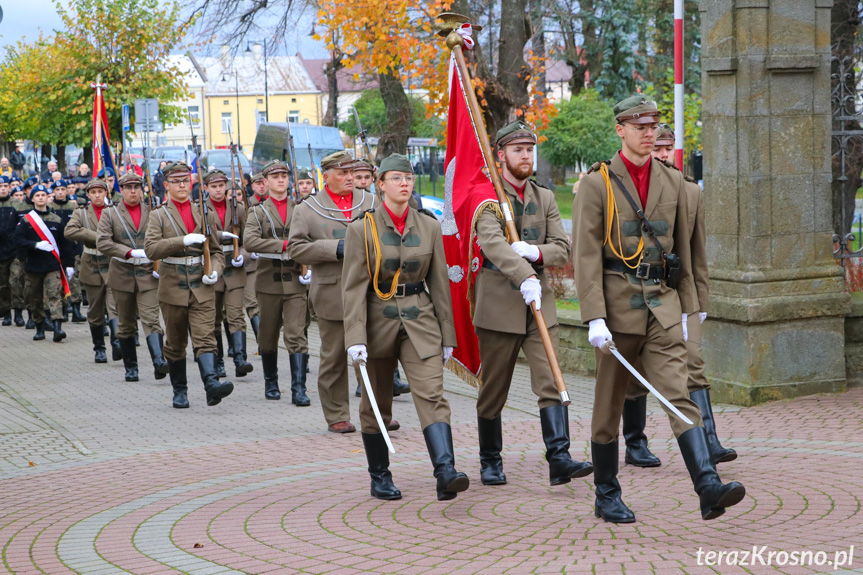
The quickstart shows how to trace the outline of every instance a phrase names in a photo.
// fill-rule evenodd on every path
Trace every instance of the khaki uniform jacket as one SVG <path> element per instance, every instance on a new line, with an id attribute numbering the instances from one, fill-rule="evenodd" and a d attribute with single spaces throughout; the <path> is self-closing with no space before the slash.
<path id="1" fill-rule="evenodd" d="M 268 195 L 263 201 L 259 199 L 259 198 L 254 192 L 248 199 L 248 204 L 249 202 L 250 209 L 255 206 L 259 205 L 269 197 Z"/>
<path id="2" fill-rule="evenodd" d="M 409 209 L 403 235 L 399 235 L 386 209 L 380 208 L 374 212 L 381 253 L 381 263 L 378 284 L 382 292 L 388 292 L 396 270 L 400 270 L 399 283 L 415 283 L 425 281 L 426 290 L 416 294 L 383 301 L 369 288 L 372 284 L 366 261 L 366 241 L 371 259 L 372 275 L 375 267 L 371 235 L 365 239 L 364 218 L 358 219 L 349 225 L 346 237 L 343 282 L 345 346 L 365 344 L 370 358 L 392 357 L 396 350 L 399 331 L 402 325 L 421 359 L 425 359 L 440 354 L 442 346 L 457 347 L 446 262 L 440 224 L 436 219 Z"/>
<path id="3" fill-rule="evenodd" d="M 707 313 L 709 305 L 709 276 L 706 249 L 706 227 L 704 219 L 704 209 L 703 194 L 699 185 L 693 181 L 686 180 L 685 188 L 689 205 L 689 225 L 693 277 L 696 295 L 698 311 Z"/>
<path id="4" fill-rule="evenodd" d="M 145 237 L 151 209 L 141 202 L 141 216 L 137 231 L 125 203 L 121 202 L 103 212 L 97 228 L 97 248 L 107 256 L 111 257 L 107 285 L 113 290 L 132 293 L 136 291 L 142 292 L 157 289 L 158 281 L 153 275 L 153 263 L 136 265 L 124 262 L 130 249 L 144 249 Z"/>
<path id="5" fill-rule="evenodd" d="M 244 254 L 242 249 L 243 243 L 244 231 L 246 224 L 246 213 L 242 203 L 238 201 L 237 208 L 238 229 L 235 234 L 240 236 L 239 244 L 241 248 L 240 252 L 244 257 L 244 265 L 238 268 L 233 266 L 230 260 L 237 258 L 233 251 L 233 238 L 223 237 L 221 232 L 226 231 L 234 233 L 233 229 L 232 204 L 230 199 L 226 200 L 225 225 L 219 220 L 216 210 L 211 200 L 208 200 L 208 209 L 216 219 L 216 230 L 222 246 L 227 246 L 232 251 L 223 251 L 225 258 L 225 266 L 224 273 L 220 275 L 219 281 L 214 285 L 219 292 L 227 290 L 241 289 L 245 287 L 247 270 L 246 263 L 251 260 L 250 256 Z"/>
<path id="6" fill-rule="evenodd" d="M 583 323 L 602 317 L 612 332 L 646 335 L 649 314 L 653 314 L 665 329 L 681 322 L 681 313 L 695 312 L 695 291 L 691 267 L 689 227 L 689 205 L 682 174 L 665 166 L 660 161 L 651 161 L 650 178 L 645 215 L 655 229 L 657 238 L 667 253 L 676 253 L 681 259 L 681 282 L 677 291 L 668 287 L 665 281 L 641 280 L 632 275 L 604 268 L 603 259 L 617 259 L 608 244 L 604 245 L 609 209 L 605 180 L 599 170 L 593 170 L 582 180 L 573 207 L 574 252 L 573 256 L 576 284 Z M 617 184 L 611 181 L 619 218 L 612 216 L 611 237 L 617 249 L 619 236 L 626 257 L 634 253 L 642 236 L 641 222 Z M 639 200 L 634 184 L 622 159 L 617 153 L 610 162 L 609 170 L 617 175 L 637 204 Z M 663 265 L 655 243 L 645 234 L 643 263 Z"/>
<path id="7" fill-rule="evenodd" d="M 289 237 L 293 208 L 289 200 L 287 207 L 286 224 L 283 224 L 277 208 L 269 198 L 261 204 L 252 207 L 247 219 L 244 236 L 244 242 L 247 250 L 261 254 L 271 254 L 282 255 L 282 259 L 259 257 L 255 277 L 255 292 L 276 295 L 306 294 L 306 286 L 300 284 L 301 265 L 290 259 L 287 251 L 283 252 L 284 243 Z"/>
<path id="8" fill-rule="evenodd" d="M 344 309 L 342 301 L 342 290 L 343 260 L 337 259 L 336 252 L 339 241 L 345 238 L 349 222 L 325 191 L 314 196 L 310 196 L 294 209 L 291 226 L 288 250 L 291 258 L 300 263 L 312 266 L 313 270 L 309 296 L 317 316 L 330 321 L 344 321 Z M 374 208 L 377 204 L 374 194 L 358 189 L 353 189 L 351 220 L 361 215 L 365 210 Z"/>
<path id="9" fill-rule="evenodd" d="M 202 245 L 183 246 L 183 237 L 188 233 L 181 215 L 173 202 L 169 201 L 160 208 L 153 211 L 149 218 L 144 246 L 147 256 L 150 260 L 163 260 L 168 257 L 200 257 L 203 253 Z M 158 292 L 160 302 L 178 306 L 189 306 L 189 289 L 200 302 L 214 301 L 215 297 L 215 290 L 201 281 L 203 274 L 203 262 L 187 266 L 170 264 L 161 261 L 159 272 L 160 276 Z M 212 269 L 222 275 L 225 263 L 224 255 L 219 246 L 216 231 L 216 219 L 212 210 L 209 214 L 210 230 L 208 246 L 211 257 Z M 193 233 L 205 234 L 205 228 L 200 211 L 193 201 L 192 212 L 196 225 Z"/>
<path id="10" fill-rule="evenodd" d="M 88 250 L 97 250 L 97 229 L 98 221 L 93 206 L 93 204 L 75 210 L 67 225 L 65 234 L 68 239 L 82 243 L 84 248 L 79 269 L 79 281 L 83 284 L 94 286 L 106 285 L 108 280 L 110 256 L 101 253 L 96 254 L 88 253 Z M 106 205 L 102 212 L 102 218 L 111 209 Z"/>
<path id="11" fill-rule="evenodd" d="M 511 184 L 504 179 L 504 190 L 512 205 L 514 221 L 520 240 L 538 247 L 542 256 L 541 264 L 534 264 L 519 256 L 506 241 L 504 221 L 500 219 L 490 210 L 483 211 L 476 224 L 477 240 L 487 261 L 499 269 L 479 268 L 475 288 L 475 310 L 473 322 L 476 327 L 507 333 L 524 334 L 527 326 L 527 315 L 533 313 L 525 304 L 520 291 L 521 282 L 535 274 L 541 283 L 542 295 L 542 311 L 546 324 L 550 327 L 558 325 L 554 295 L 544 268 L 548 266 L 561 266 L 566 264 L 571 255 L 571 247 L 552 191 L 542 187 L 530 180 L 526 184 L 523 203 Z"/>

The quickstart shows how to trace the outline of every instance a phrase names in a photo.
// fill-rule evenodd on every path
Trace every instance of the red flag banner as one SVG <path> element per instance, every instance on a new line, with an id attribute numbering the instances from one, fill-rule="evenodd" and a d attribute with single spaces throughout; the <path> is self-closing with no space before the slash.
<path id="1" fill-rule="evenodd" d="M 44 223 L 40 216 L 33 209 L 23 216 L 30 224 L 37 233 L 41 240 L 50 242 L 52 246 L 52 254 L 56 259 L 60 267 L 60 272 L 64 298 L 69 298 L 71 294 L 70 289 L 63 264 L 60 257 L 58 244 L 50 231 Z"/>
<path id="2" fill-rule="evenodd" d="M 461 79 L 453 56 L 450 62 L 449 81 L 449 105 L 445 167 L 445 203 L 442 230 L 450 283 L 456 333 L 458 344 L 448 368 L 474 387 L 481 385 L 481 365 L 478 343 L 472 322 L 473 308 L 473 285 L 482 263 L 482 256 L 475 235 L 475 222 L 484 209 L 493 209 L 503 219 L 494 187 L 488 173 L 488 169 L 497 169 L 486 165 L 477 134 L 477 129 L 485 129 L 480 118 L 472 119 L 464 90 L 473 89 L 468 78 Z M 470 28 L 466 23 L 461 33 L 469 38 Z"/>

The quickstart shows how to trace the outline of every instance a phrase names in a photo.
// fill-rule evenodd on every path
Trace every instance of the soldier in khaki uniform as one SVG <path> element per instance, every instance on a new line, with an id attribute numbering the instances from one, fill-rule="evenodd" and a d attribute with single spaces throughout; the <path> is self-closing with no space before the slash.
<path id="1" fill-rule="evenodd" d="M 255 335 L 257 341 L 260 322 L 259 310 L 255 290 L 255 275 L 257 267 L 257 261 L 258 257 L 257 253 L 249 252 L 244 245 L 241 248 L 241 252 L 245 258 L 246 282 L 244 290 L 244 305 Z M 266 180 L 262 174 L 256 174 L 251 177 L 252 187 L 255 192 L 247 200 L 249 208 L 255 205 L 252 201 L 258 190 L 262 188 L 266 190 Z"/>
<path id="2" fill-rule="evenodd" d="M 434 471 L 438 500 L 450 500 L 469 487 L 469 478 L 455 469 L 449 405 L 443 395 L 443 367 L 457 345 L 440 223 L 435 218 L 408 208 L 413 186 L 413 168 L 406 156 L 394 154 L 382 160 L 377 187 L 383 194 L 383 206 L 350 224 L 346 235 L 343 281 L 345 344 L 352 362 L 367 362 L 369 378 L 385 424 L 389 424 L 392 402 L 391 375 L 398 360 L 404 365 Z M 402 495 L 392 482 L 387 447 L 373 413 L 368 394 L 364 392 L 360 407 L 360 420 L 371 480 L 371 496 L 381 499 L 399 499 Z"/>
<path id="3" fill-rule="evenodd" d="M 145 235 L 150 215 L 149 205 L 141 201 L 142 178 L 133 172 L 127 172 L 118 180 L 124 200 L 109 209 L 99 221 L 97 232 L 97 249 L 111 258 L 107 283 L 113 294 L 117 308 L 119 324 L 118 331 L 126 374 L 126 381 L 137 381 L 137 356 L 134 337 L 137 330 L 137 315 L 140 317 L 154 369 L 154 377 L 158 380 L 165 378 L 169 371 L 167 362 L 163 356 L 163 332 L 159 318 L 158 283 L 153 264 L 147 257 L 144 249 Z M 91 325 L 91 333 L 94 343 L 99 342 L 104 351 L 104 339 L 101 330 L 95 331 Z"/>
<path id="4" fill-rule="evenodd" d="M 482 248 L 483 262 L 476 279 L 474 324 L 479 343 L 483 382 L 478 391 L 477 408 L 482 483 L 486 485 L 506 484 L 501 455 L 502 443 L 501 413 L 507 398 L 518 353 L 522 349 L 530 365 L 532 389 L 537 398 L 551 486 L 568 483 L 574 478 L 588 475 L 593 470 L 590 462 L 574 461 L 570 455 L 568 408 L 562 405 L 534 316 L 529 307 L 535 300 L 542 311 L 555 347 L 559 335 L 554 296 L 544 270 L 546 266 L 563 265 L 570 256 L 570 248 L 553 192 L 530 180 L 536 136 L 524 123 L 516 122 L 503 127 L 496 135 L 497 154 L 502 166 L 504 188 L 520 237 L 510 245 L 505 236 L 505 223 L 491 210 L 484 210 L 478 217 L 476 227 L 477 240 Z"/>
<path id="5" fill-rule="evenodd" d="M 297 177 L 296 186 L 302 200 L 304 200 L 314 193 L 315 189 L 315 182 L 311 172 L 301 171 Z"/>
<path id="6" fill-rule="evenodd" d="M 224 267 L 225 260 L 216 232 L 216 220 L 212 211 L 208 213 L 208 226 L 202 217 L 201 210 L 190 201 L 191 187 L 191 168 L 182 162 L 171 162 L 163 170 L 168 201 L 149 218 L 145 240 L 145 254 L 149 260 L 160 260 L 158 296 L 166 329 L 166 340 L 164 354 L 169 364 L 169 373 L 173 391 L 173 408 L 187 408 L 186 346 L 190 335 L 195 356 L 206 393 L 207 406 L 215 406 L 234 390 L 231 381 L 219 381 L 215 372 L 216 343 L 213 334 L 216 313 L 214 288 Z M 210 254 L 212 272 L 205 276 L 203 252 L 205 240 L 209 240 L 206 246 Z"/>
<path id="7" fill-rule="evenodd" d="M 323 159 L 321 163 L 326 184 L 322 192 L 310 197 L 294 208 L 288 245 L 288 252 L 294 261 L 314 268 L 309 295 L 311 307 L 315 310 L 322 343 L 318 388 L 322 407 L 329 431 L 343 433 L 356 431 L 351 423 L 347 366 L 345 361 L 344 324 L 344 311 L 342 303 L 342 277 L 345 236 L 349 222 L 377 204 L 373 194 L 354 188 L 351 168 L 354 162 L 347 152 L 336 152 Z"/>
<path id="8" fill-rule="evenodd" d="M 268 198 L 268 180 L 264 173 L 260 173 L 252 176 L 251 178 L 253 194 L 249 199 L 250 208 L 262 203 Z"/>
<path id="9" fill-rule="evenodd" d="M 264 166 L 263 173 L 267 180 L 269 194 L 266 200 L 252 208 L 247 220 L 244 236 L 246 248 L 258 254 L 258 267 L 255 280 L 256 295 L 260 308 L 266 311 L 261 318 L 258 342 L 264 371 L 266 399 L 276 400 L 280 399 L 278 380 L 278 343 L 279 331 L 283 330 L 284 341 L 290 358 L 292 403 L 298 406 L 310 406 L 310 401 L 306 393 L 306 367 L 308 363 L 308 350 L 304 327 L 307 310 L 307 288 L 300 280 L 302 273 L 300 264 L 292 260 L 287 250 L 293 207 L 287 192 L 289 181 L 289 171 L 286 163 L 276 160 Z"/>
<path id="10" fill-rule="evenodd" d="M 686 317 L 697 309 L 690 254 L 689 204 L 682 175 L 651 159 L 659 113 L 654 102 L 633 95 L 614 107 L 622 150 L 608 163 L 591 170 L 582 181 L 573 206 L 574 252 L 573 259 L 582 318 L 589 326 L 589 342 L 597 348 L 596 388 L 592 422 L 592 449 L 596 490 L 595 515 L 609 522 L 622 523 L 635 521 L 634 513 L 623 503 L 618 478 L 618 430 L 630 374 L 606 348 L 612 340 L 621 354 L 632 364 L 640 360 L 647 380 L 694 423 L 688 424 L 668 411 L 671 425 L 700 501 L 703 520 L 716 518 L 745 497 L 745 488 L 737 482 L 722 484 L 713 464 L 698 407 L 687 395 Z M 638 214 L 643 213 L 656 235 L 651 237 Z"/>
<path id="11" fill-rule="evenodd" d="M 735 451 L 722 446 L 717 436 L 709 393 L 710 384 L 704 375 L 704 364 L 701 348 L 701 325 L 707 316 L 709 289 L 709 277 L 706 250 L 706 231 L 702 193 L 700 186 L 688 176 L 684 176 L 689 212 L 688 220 L 690 240 L 693 277 L 699 312 L 690 314 L 687 323 L 688 336 L 686 341 L 687 353 L 688 386 L 690 398 L 697 404 L 701 412 L 710 451 L 715 464 L 734 460 L 737 456 Z M 644 431 L 646 420 L 646 390 L 632 377 L 623 410 L 623 434 L 626 441 L 625 462 L 640 467 L 655 467 L 661 464 L 660 460 L 650 452 Z M 668 124 L 661 124 L 652 154 L 653 159 L 663 162 L 668 168 L 677 169 L 669 160 L 673 152 L 675 136 Z"/>
<path id="12" fill-rule="evenodd" d="M 59 215 L 66 225 L 78 207 L 77 203 L 68 199 L 72 185 L 65 180 L 61 179 L 51 183 L 50 188 L 53 194 L 53 199 L 49 205 L 49 210 Z M 85 316 L 81 314 L 80 308 L 82 297 L 80 284 L 76 265 L 76 272 L 69 281 L 71 295 L 65 303 L 64 312 L 64 321 L 68 321 L 68 315 L 71 311 L 71 319 L 73 323 L 83 323 L 87 321 Z"/>
<path id="13" fill-rule="evenodd" d="M 221 170 L 215 169 L 207 173 L 203 180 L 211 211 L 216 215 L 216 232 L 221 242 L 220 249 L 224 252 L 226 263 L 224 272 L 215 285 L 216 299 L 216 323 L 214 327 L 214 336 L 217 341 L 217 369 L 224 373 L 221 339 L 221 324 L 226 318 L 229 328 L 228 337 L 234 351 L 235 377 L 243 377 L 253 371 L 253 366 L 247 360 L 246 325 L 243 306 L 244 291 L 247 281 L 244 255 L 240 253 L 235 254 L 233 243 L 235 237 L 240 245 L 246 222 L 246 213 L 241 200 L 236 203 L 237 228 L 233 228 L 234 214 L 234 203 L 226 198 L 228 179 Z"/>
<path id="14" fill-rule="evenodd" d="M 100 179 L 94 179 L 87 182 L 86 193 L 91 202 L 88 206 L 77 208 L 67 226 L 67 237 L 84 245 L 79 270 L 80 281 L 87 294 L 89 305 L 87 316 L 93 338 L 95 363 L 106 363 L 103 340 L 97 341 L 95 335 L 97 328 L 101 330 L 105 324 L 107 313 L 112 347 L 112 360 L 117 361 L 122 359 L 122 352 L 117 335 L 118 322 L 112 293 L 107 284 L 109 269 L 110 257 L 96 249 L 98 223 L 106 207 L 107 183 Z"/>

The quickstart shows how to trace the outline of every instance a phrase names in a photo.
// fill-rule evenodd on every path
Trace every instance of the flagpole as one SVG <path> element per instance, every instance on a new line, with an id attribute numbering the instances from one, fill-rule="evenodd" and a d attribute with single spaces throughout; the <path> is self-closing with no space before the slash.
<path id="1" fill-rule="evenodd" d="M 504 215 L 508 238 L 514 241 L 519 238 L 504 190 L 501 176 L 497 169 L 493 159 L 490 142 L 482 120 L 482 111 L 472 87 L 470 73 L 467 67 L 463 51 L 464 38 L 455 31 L 468 21 L 467 17 L 454 13 L 442 13 L 437 17 L 443 22 L 438 26 L 440 35 L 446 37 L 446 43 L 455 56 L 457 69 L 468 106 L 468 111 L 471 117 L 489 175 L 495 189 L 500 207 Z M 554 347 L 543 314 L 536 306 L 536 302 L 532 302 L 531 306 L 557 389 L 559 393 L 562 405 L 570 405 L 570 399 Z"/>

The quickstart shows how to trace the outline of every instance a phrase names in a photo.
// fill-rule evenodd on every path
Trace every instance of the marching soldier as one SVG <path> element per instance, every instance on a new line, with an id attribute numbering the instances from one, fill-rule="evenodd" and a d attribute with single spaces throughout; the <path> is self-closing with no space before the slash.
<path id="1" fill-rule="evenodd" d="M 265 166 L 262 172 L 267 181 L 268 198 L 252 208 L 247 220 L 244 237 L 246 248 L 259 256 L 255 280 L 256 295 L 260 308 L 269 311 L 261 317 L 258 341 L 264 372 L 266 399 L 277 400 L 281 398 L 278 379 L 278 337 L 281 329 L 290 360 L 292 403 L 298 406 L 310 406 L 310 401 L 306 392 L 306 367 L 308 363 L 308 349 L 304 328 L 307 311 L 307 295 L 306 284 L 300 282 L 302 273 L 300 265 L 291 259 L 288 251 L 290 227 L 293 208 L 287 193 L 289 182 L 289 169 L 283 161 L 275 160 Z"/>
<path id="2" fill-rule="evenodd" d="M 450 407 L 443 394 L 443 366 L 452 354 L 456 339 L 441 228 L 436 219 L 409 208 L 414 176 L 411 164 L 404 155 L 394 154 L 382 160 L 377 187 L 383 194 L 383 205 L 349 225 L 345 242 L 343 285 L 345 343 L 352 362 L 367 362 L 369 379 L 385 425 L 389 423 L 392 405 L 391 375 L 398 360 L 404 365 L 434 471 L 438 500 L 450 500 L 469 488 L 469 478 L 456 470 L 450 421 Z M 372 409 L 368 392 L 363 394 L 360 407 L 360 421 L 371 481 L 371 495 L 381 500 L 401 499 L 401 493 L 392 482 L 387 448 Z"/>
<path id="3" fill-rule="evenodd" d="M 251 180 L 251 185 L 253 190 L 253 194 L 249 199 L 249 204 L 251 208 L 262 203 L 268 198 L 268 181 L 266 177 L 263 173 L 252 175 Z"/>
<path id="4" fill-rule="evenodd" d="M 305 172 L 301 171 L 298 175 L 296 186 L 302 200 L 306 199 L 311 195 L 312 195 L 315 189 L 315 182 L 311 172 Z"/>
<path id="5" fill-rule="evenodd" d="M 98 179 L 102 179 L 110 192 L 111 203 L 119 203 L 122 201 L 122 197 L 120 193 L 115 192 L 115 183 L 116 177 L 114 169 L 104 167 L 99 170 L 97 177 Z"/>
<path id="6" fill-rule="evenodd" d="M 158 283 L 152 262 L 147 258 L 144 248 L 145 234 L 151 213 L 147 204 L 141 201 L 142 178 L 130 170 L 120 178 L 119 185 L 124 199 L 109 209 L 99 221 L 97 232 L 97 249 L 111 258 L 107 283 L 112 292 L 116 304 L 119 323 L 118 333 L 124 364 L 126 381 L 138 381 L 137 351 L 134 340 L 139 314 L 154 369 L 154 376 L 156 380 L 164 379 L 168 373 L 168 365 L 163 355 L 163 331 L 159 321 Z M 104 352 L 104 337 L 101 327 L 91 325 L 91 334 L 94 344 Z"/>
<path id="7" fill-rule="evenodd" d="M 60 342 L 67 336 L 62 329 L 62 306 L 65 294 L 63 273 L 68 278 L 73 272 L 74 245 L 64 235 L 64 224 L 60 217 L 48 211 L 48 190 L 43 184 L 37 184 L 31 187 L 30 198 L 34 208 L 22 218 L 15 232 L 15 243 L 23 252 L 24 257 L 25 293 L 29 308 L 35 323 L 36 333 L 33 340 L 45 340 L 45 300 L 49 303 L 48 311 L 53 319 L 53 342 Z"/>
<path id="8" fill-rule="evenodd" d="M 24 287 L 23 256 L 21 250 L 14 245 L 9 248 L 14 255 L 10 265 L 10 284 L 11 306 L 14 312 L 13 320 L 16 327 L 26 326 L 22 313 L 26 306 L 24 295 Z M 15 211 L 16 226 L 23 214 L 30 209 L 26 201 L 23 187 L 19 185 L 11 187 L 11 206 Z M 28 320 L 32 321 L 28 310 Z"/>
<path id="9" fill-rule="evenodd" d="M 52 183 L 50 188 L 53 192 L 53 199 L 49 205 L 49 210 L 60 216 L 64 223 L 64 225 L 68 223 L 78 206 L 77 204 L 69 199 L 70 184 L 65 180 L 61 179 Z M 76 264 L 75 268 L 76 272 L 69 280 L 69 285 L 71 294 L 66 304 L 71 312 L 73 323 L 81 323 L 86 322 L 86 317 L 81 314 L 80 307 L 82 300 L 80 282 L 78 278 L 78 268 Z M 64 321 L 68 321 L 67 313 L 64 313 Z M 81 251 L 76 245 L 76 252 Z"/>
<path id="10" fill-rule="evenodd" d="M 29 305 L 25 292 L 25 283 L 24 262 L 25 256 L 22 249 L 11 266 L 12 282 L 12 290 L 13 308 L 15 302 L 21 302 L 22 309 Z M 22 193 L 14 193 L 13 196 L 17 195 L 21 196 L 16 206 L 19 221 L 34 208 L 30 198 L 30 193 L 33 187 L 40 182 L 37 176 L 32 176 L 23 181 L 22 188 Z M 27 308 L 28 316 L 24 329 L 35 329 L 35 325 L 33 311 Z M 45 329 L 51 329 L 46 325 Z"/>
<path id="11" fill-rule="evenodd" d="M 173 408 L 188 408 L 186 362 L 185 357 L 188 340 L 191 334 L 193 350 L 206 393 L 207 406 L 216 406 L 234 390 L 231 381 L 218 381 L 215 370 L 216 343 L 213 333 L 216 317 L 214 288 L 224 267 L 224 255 L 219 245 L 214 213 L 208 212 L 208 223 L 190 200 L 191 186 L 191 167 L 181 162 L 170 162 L 164 169 L 166 191 L 168 199 L 161 209 L 155 210 L 148 221 L 144 244 L 146 258 L 160 261 L 158 296 L 166 329 L 166 343 L 163 351 L 169 365 L 169 373 L 173 391 Z M 204 246 L 209 250 L 212 271 L 209 275 L 205 275 Z"/>
<path id="12" fill-rule="evenodd" d="M 238 200 L 235 207 L 233 201 L 229 207 L 226 195 L 228 178 L 221 170 L 213 169 L 205 175 L 203 180 L 212 211 L 216 217 L 216 233 L 221 241 L 221 249 L 225 255 L 226 263 L 224 272 L 215 285 L 216 322 L 214 328 L 218 351 L 217 364 L 224 372 L 221 341 L 221 323 L 226 317 L 229 328 L 227 335 L 234 350 L 235 377 L 243 377 L 253 371 L 253 366 L 247 360 L 246 327 L 243 305 L 244 290 L 247 280 L 246 272 L 244 267 L 245 259 L 242 253 L 234 254 L 233 239 L 241 239 L 246 220 L 246 213 L 241 201 Z M 233 230 L 232 225 L 235 208 L 238 224 L 237 229 Z M 243 193 L 239 190 L 235 193 Z"/>
<path id="13" fill-rule="evenodd" d="M 109 269 L 110 257 L 96 249 L 97 233 L 97 226 L 106 206 L 106 196 L 109 190 L 107 184 L 102 180 L 97 178 L 89 181 L 86 187 L 86 193 L 91 202 L 88 206 L 77 209 L 67 225 L 66 232 L 68 238 L 84 244 L 79 271 L 81 286 L 87 293 L 89 305 L 87 316 L 92 335 L 104 327 L 107 313 L 110 333 L 113 361 L 121 360 L 123 356 L 117 334 L 118 321 L 116 315 L 116 309 L 111 291 L 107 284 Z M 93 336 L 95 363 L 106 363 L 103 340 L 98 340 Z"/>
<path id="14" fill-rule="evenodd" d="M 347 152 L 336 152 L 324 158 L 321 162 L 325 184 L 324 192 L 310 197 L 294 208 L 288 245 L 288 252 L 294 261 L 314 267 L 309 297 L 316 314 L 322 344 L 318 388 L 321 404 L 330 432 L 345 433 L 356 431 L 350 420 L 348 376 L 345 355 L 344 309 L 342 303 L 342 277 L 345 235 L 350 222 L 366 210 L 374 208 L 376 203 L 373 194 L 354 188 L 351 169 L 354 162 Z"/>
<path id="15" fill-rule="evenodd" d="M 523 350 L 530 365 L 532 387 L 537 398 L 551 486 L 569 483 L 572 479 L 590 474 L 593 468 L 590 462 L 574 461 L 569 452 L 570 442 L 568 408 L 562 405 L 536 322 L 528 306 L 534 301 L 542 311 L 555 347 L 558 339 L 558 325 L 554 298 L 544 267 L 563 265 L 570 256 L 570 248 L 553 192 L 531 181 L 536 136 L 524 123 L 516 122 L 503 127 L 496 135 L 497 154 L 502 166 L 503 185 L 520 237 L 510 245 L 506 240 L 504 222 L 490 210 L 484 210 L 478 218 L 476 228 L 477 241 L 482 247 L 483 263 L 476 280 L 476 303 L 473 321 L 478 339 L 483 371 L 477 402 L 477 410 L 482 483 L 486 485 L 506 484 L 500 452 L 503 444 L 501 414 L 507 398 L 519 349 Z"/>
<path id="16" fill-rule="evenodd" d="M 693 423 L 688 424 L 668 410 L 670 422 L 700 501 L 702 519 L 714 519 L 744 498 L 746 489 L 739 482 L 721 483 L 713 462 L 698 407 L 687 395 L 686 343 L 687 315 L 697 310 L 690 255 L 689 204 L 682 175 L 651 159 L 659 113 L 654 102 L 633 95 L 614 106 L 617 134 L 622 140 L 622 149 L 607 163 L 596 164 L 581 182 L 573 207 L 575 243 L 573 259 L 582 318 L 589 326 L 589 342 L 597 348 L 596 389 L 593 409 L 591 446 L 595 468 L 594 479 L 596 487 L 595 515 L 613 523 L 635 522 L 635 514 L 622 502 L 618 474 L 618 431 L 630 373 L 607 349 L 612 343 L 631 364 L 640 360 L 648 381 Z"/>
<path id="17" fill-rule="evenodd" d="M 11 271 L 11 265 L 15 257 L 15 247 L 12 239 L 18 223 L 17 211 L 11 193 L 9 178 L 3 174 L 0 178 L 0 314 L 3 326 L 10 326 L 12 322 Z M 21 311 L 16 310 L 16 320 Z"/>
<path id="18" fill-rule="evenodd" d="M 736 452 L 721 445 L 716 432 L 709 392 L 710 385 L 704 374 L 704 363 L 701 351 L 701 325 L 707 316 L 709 284 L 706 250 L 706 231 L 701 187 L 691 178 L 684 176 L 689 212 L 688 223 L 689 229 L 693 277 L 699 312 L 690 314 L 687 323 L 688 336 L 686 342 L 687 354 L 688 388 L 690 397 L 700 409 L 710 452 L 715 464 L 734 460 L 737 456 Z M 660 460 L 649 451 L 647 438 L 644 432 L 646 420 L 646 390 L 632 377 L 623 410 L 623 432 L 626 443 L 625 462 L 640 467 L 653 467 L 661 465 Z M 678 169 L 669 160 L 673 152 L 675 136 L 669 125 L 661 123 L 652 154 L 653 159 L 662 162 L 671 169 Z"/>
<path id="19" fill-rule="evenodd" d="M 257 341 L 260 323 L 259 310 L 255 290 L 255 277 L 257 265 L 258 254 L 247 250 L 244 244 L 240 249 L 245 259 L 246 281 L 244 291 L 244 306 Z M 260 198 L 266 198 L 266 180 L 261 173 L 251 177 L 251 186 L 254 193 L 248 199 L 248 204 L 250 208 L 260 202 Z M 259 201 L 253 201 L 256 196 Z M 264 196 L 259 196 L 259 192 Z"/>

